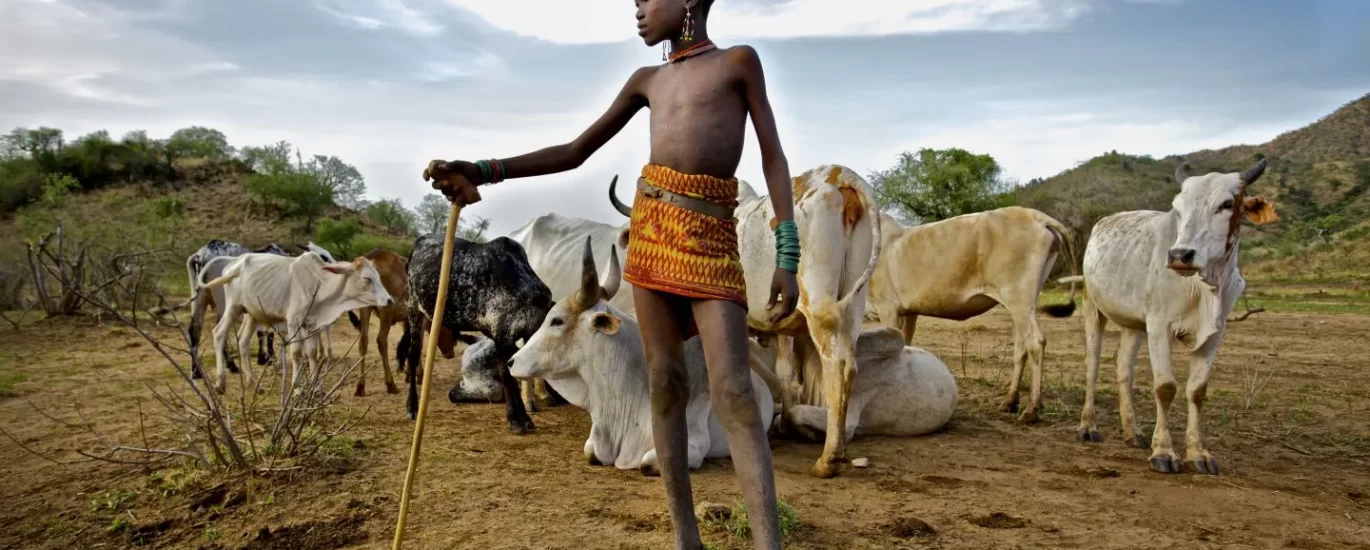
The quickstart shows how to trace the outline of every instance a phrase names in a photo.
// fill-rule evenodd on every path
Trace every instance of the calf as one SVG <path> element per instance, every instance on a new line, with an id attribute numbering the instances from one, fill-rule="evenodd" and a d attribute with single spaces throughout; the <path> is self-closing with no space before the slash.
<path id="1" fill-rule="evenodd" d="M 900 331 L 887 327 L 864 330 L 857 338 L 855 355 L 858 367 L 852 386 L 844 428 L 844 439 L 849 442 L 855 435 L 871 435 L 909 437 L 931 433 L 941 428 L 951 418 L 957 403 L 957 384 L 949 369 L 938 357 L 922 349 L 906 345 Z M 798 387 L 781 394 L 782 400 L 793 400 L 784 406 L 789 413 L 779 429 L 813 441 L 824 441 L 828 422 L 828 412 L 824 393 L 823 366 L 811 340 L 802 336 L 795 339 L 794 354 L 797 363 Z M 775 348 L 767 346 L 770 353 L 764 360 L 769 366 L 775 364 Z"/>
<path id="2" fill-rule="evenodd" d="M 360 333 L 359 349 L 361 356 L 360 372 L 355 392 L 356 396 L 365 396 L 366 366 L 370 320 L 374 312 L 379 321 L 376 348 L 383 370 L 387 393 L 399 393 L 391 372 L 387 355 L 389 333 L 392 326 L 405 320 L 407 299 L 406 260 L 394 252 L 378 248 L 363 255 L 374 265 L 387 292 L 395 299 L 389 307 L 370 307 L 359 310 L 359 314 L 350 310 L 347 314 L 350 322 Z"/>
<path id="3" fill-rule="evenodd" d="M 1084 311 L 1086 350 L 1087 392 L 1077 436 L 1082 441 L 1101 442 L 1095 419 L 1095 397 L 1104 327 L 1111 321 L 1122 329 L 1117 356 L 1117 378 L 1122 434 L 1129 446 L 1147 447 L 1137 429 L 1132 398 L 1133 366 L 1143 338 L 1147 339 L 1157 413 L 1149 463 L 1152 470 L 1163 473 L 1181 473 L 1185 464 L 1199 474 L 1219 474 L 1218 464 L 1204 444 L 1201 428 L 1203 404 L 1214 360 L 1225 333 L 1227 316 L 1246 286 L 1238 267 L 1241 219 L 1263 224 L 1278 220 L 1271 203 L 1260 197 L 1248 196 L 1248 187 L 1262 175 L 1267 161 L 1263 159 L 1245 172 L 1186 177 L 1182 164 L 1175 175 L 1182 189 L 1173 199 L 1171 211 L 1128 211 L 1107 216 L 1095 224 L 1084 254 L 1082 279 L 1086 287 Z M 1187 386 L 1188 422 L 1185 438 L 1186 454 L 1183 463 L 1173 449 L 1167 414 L 1178 389 L 1171 365 L 1171 345 L 1175 338 L 1188 347 L 1189 375 Z"/>
<path id="4" fill-rule="evenodd" d="M 493 341 L 506 397 L 506 415 L 512 432 L 522 434 L 534 429 L 515 380 L 508 372 L 507 359 L 517 350 L 516 343 L 531 336 L 541 323 L 552 303 L 550 290 L 534 273 L 521 246 L 511 239 L 500 237 L 485 243 L 477 243 L 458 238 L 454 241 L 447 301 L 444 317 L 435 321 L 455 335 L 465 331 L 479 332 Z M 430 233 L 417 238 L 408 261 L 408 376 L 410 388 L 407 410 L 411 420 L 416 415 L 418 402 L 416 377 L 422 345 L 422 333 L 417 331 L 425 320 L 432 320 L 432 311 L 436 303 L 444 242 L 441 233 Z"/>
<path id="5" fill-rule="evenodd" d="M 571 403 L 589 411 L 592 427 L 583 452 L 591 465 L 611 464 L 620 469 L 636 468 L 648 476 L 659 474 L 652 429 L 651 394 L 646 374 L 646 363 L 637 322 L 610 303 L 620 287 L 621 274 L 615 249 L 609 251 L 610 266 L 602 282 L 598 279 L 589 236 L 585 238 L 581 289 L 549 310 L 543 325 L 511 359 L 511 373 L 522 380 L 540 376 Z M 684 349 L 689 388 L 686 409 L 689 469 L 697 469 L 705 458 L 729 457 L 727 437 L 711 405 L 709 391 L 710 382 L 699 336 L 687 340 Z M 764 378 L 757 374 L 758 361 L 753 360 L 752 383 L 756 390 L 763 426 L 768 430 L 773 414 L 773 399 Z"/>
<path id="6" fill-rule="evenodd" d="M 870 283 L 869 309 L 877 313 L 881 323 L 902 329 L 906 345 L 912 345 L 917 316 L 963 320 L 978 316 L 1001 304 L 1011 316 L 1014 348 L 1013 369 L 1001 410 L 1015 413 L 1019 403 L 1019 390 L 1023 373 L 1030 369 L 1032 377 L 1029 405 L 1020 412 L 1020 422 L 1036 423 L 1042 402 L 1042 385 L 1045 338 L 1036 318 L 1039 293 L 1061 251 L 1066 252 L 1072 273 L 1077 265 L 1065 226 L 1040 211 L 1019 207 L 1010 207 L 964 215 L 907 228 L 887 215 L 882 215 L 882 256 Z M 1073 283 L 1069 302 L 1044 308 L 1053 317 L 1069 317 L 1075 309 Z"/>
<path id="7" fill-rule="evenodd" d="M 319 254 L 308 251 L 296 259 L 268 254 L 245 254 L 233 259 L 217 258 L 210 263 L 225 263 L 223 275 L 202 285 L 205 290 L 225 286 L 225 305 L 215 332 L 218 372 L 215 390 L 224 393 L 227 335 L 234 322 L 245 312 L 257 325 L 274 326 L 284 323 L 293 361 L 297 366 L 306 356 L 312 367 L 317 367 L 318 356 L 314 352 L 319 332 L 348 310 L 371 306 L 387 307 L 394 301 L 381 283 L 378 274 L 368 258 L 358 258 L 350 262 L 325 263 Z M 242 330 L 240 334 L 240 351 L 249 345 L 250 331 Z M 244 368 L 245 383 L 251 383 L 251 371 Z M 298 379 L 298 366 L 291 383 Z"/>

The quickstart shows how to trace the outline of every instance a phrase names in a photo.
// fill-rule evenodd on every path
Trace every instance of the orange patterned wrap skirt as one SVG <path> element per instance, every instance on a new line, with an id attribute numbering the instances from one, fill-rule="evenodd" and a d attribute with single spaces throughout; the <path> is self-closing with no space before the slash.
<path id="1" fill-rule="evenodd" d="M 745 283 L 738 245 L 735 218 L 724 219 L 690 210 L 644 196 L 640 188 L 633 203 L 624 279 L 635 286 L 696 299 L 719 299 L 737 302 L 746 309 Z M 737 207 L 737 178 L 721 179 L 712 176 L 683 174 L 665 166 L 647 164 L 640 175 L 650 184 L 667 191 L 727 207 Z"/>

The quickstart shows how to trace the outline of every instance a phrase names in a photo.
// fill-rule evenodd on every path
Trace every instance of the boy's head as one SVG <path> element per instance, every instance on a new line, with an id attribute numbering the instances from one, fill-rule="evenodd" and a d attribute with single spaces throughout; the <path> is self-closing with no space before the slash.
<path id="1" fill-rule="evenodd" d="M 692 20 L 696 28 L 703 23 L 714 0 L 636 0 L 639 35 L 649 47 L 665 41 L 679 38 L 683 29 L 687 12 Z"/>

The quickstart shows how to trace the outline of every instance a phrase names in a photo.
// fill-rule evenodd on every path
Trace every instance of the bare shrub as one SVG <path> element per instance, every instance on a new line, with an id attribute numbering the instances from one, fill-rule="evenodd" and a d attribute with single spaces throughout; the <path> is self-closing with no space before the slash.
<path id="1" fill-rule="evenodd" d="M 74 451 L 86 459 L 132 464 L 149 464 L 175 457 L 189 457 L 204 468 L 233 471 L 295 469 L 301 466 L 280 464 L 312 455 L 332 438 L 346 431 L 366 414 L 353 418 L 329 409 L 338 401 L 341 387 L 360 363 L 361 357 L 349 359 L 352 348 L 343 357 L 333 358 L 331 352 L 321 352 L 316 368 L 292 365 L 303 370 L 299 376 L 290 376 L 290 363 L 283 353 L 279 401 L 271 399 L 262 377 L 255 377 L 254 385 L 240 384 L 236 394 L 221 395 L 192 377 L 189 365 L 188 333 L 175 316 L 170 325 L 176 328 L 182 342 L 168 342 L 151 333 L 159 322 L 148 310 L 169 305 L 166 296 L 151 280 L 139 259 L 152 254 L 148 251 L 116 253 L 101 261 L 94 261 L 87 247 L 35 246 L 30 251 L 47 259 L 32 264 L 52 272 L 50 276 L 62 275 L 62 265 L 73 269 L 69 278 L 63 279 L 59 298 L 60 310 L 74 314 L 85 311 L 112 318 L 135 331 L 178 373 L 177 382 L 165 382 L 160 386 L 148 384 L 149 391 L 179 435 L 154 443 L 142 427 L 144 416 L 141 400 L 137 404 L 142 441 L 138 444 L 122 444 L 102 435 L 78 408 L 79 423 L 64 421 L 39 410 L 49 420 L 93 434 L 100 448 Z M 278 335 L 282 343 L 301 343 L 306 336 L 317 336 L 318 328 L 312 334 Z M 18 445 L 39 455 L 6 432 L 0 431 Z M 76 279 L 75 265 L 79 265 L 82 279 Z M 41 454 L 43 458 L 56 462 L 65 462 Z"/>

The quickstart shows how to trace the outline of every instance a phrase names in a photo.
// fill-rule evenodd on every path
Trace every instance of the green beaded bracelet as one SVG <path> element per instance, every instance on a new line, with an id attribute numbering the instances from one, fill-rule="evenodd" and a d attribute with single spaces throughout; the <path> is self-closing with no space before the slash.
<path id="1" fill-rule="evenodd" d="M 777 268 L 793 273 L 797 273 L 800 256 L 800 250 L 797 226 L 792 220 L 778 223 L 775 229 L 777 256 Z"/>
<path id="2" fill-rule="evenodd" d="M 482 184 L 488 184 L 492 182 L 493 178 L 493 171 L 489 164 L 489 162 L 485 160 L 479 160 L 474 162 L 475 165 L 479 170 L 481 174 Z"/>

